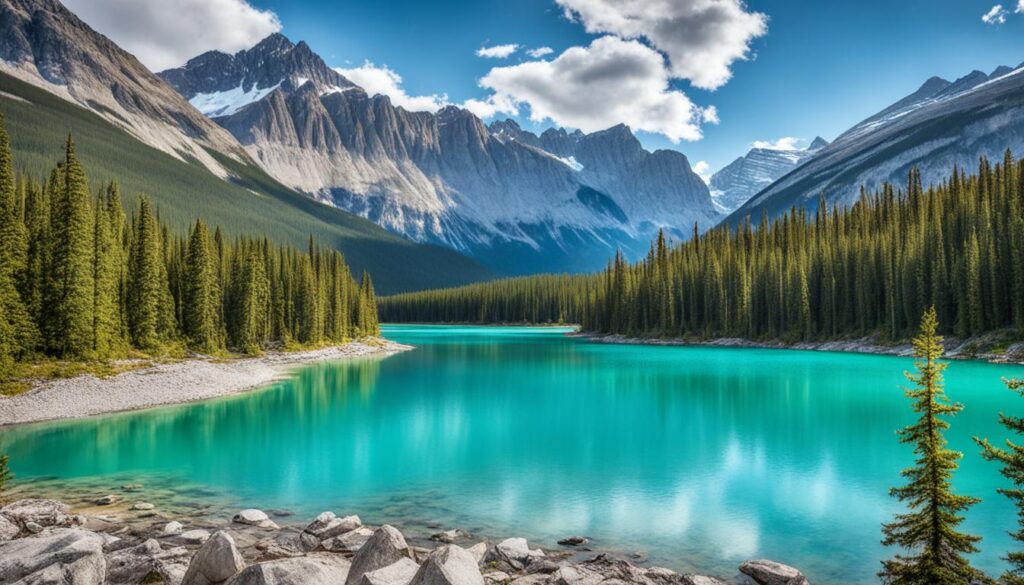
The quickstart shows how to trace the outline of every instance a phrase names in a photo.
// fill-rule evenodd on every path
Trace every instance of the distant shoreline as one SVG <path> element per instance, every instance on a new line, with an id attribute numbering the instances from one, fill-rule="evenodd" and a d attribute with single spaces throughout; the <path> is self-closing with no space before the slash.
<path id="1" fill-rule="evenodd" d="M 74 419 L 200 401 L 243 393 L 284 378 L 296 367 L 319 362 L 370 356 L 388 356 L 414 348 L 379 338 L 374 338 L 321 349 L 292 352 L 270 352 L 262 356 L 223 360 L 199 358 L 154 365 L 105 378 L 86 375 L 42 382 L 23 394 L 0 399 L 0 427 L 66 419 Z"/>
<path id="2" fill-rule="evenodd" d="M 912 357 L 913 349 L 910 343 L 887 345 L 878 344 L 868 337 L 858 339 L 811 342 L 754 341 L 742 338 L 715 338 L 704 340 L 691 340 L 679 338 L 639 338 L 613 334 L 600 335 L 582 332 L 573 332 L 566 335 L 598 343 L 632 345 L 712 347 L 736 348 L 773 349 L 852 353 L 901 357 Z M 1005 351 L 975 350 L 993 342 L 983 336 L 964 340 L 947 338 L 944 358 L 956 360 L 975 360 L 993 363 L 1024 365 L 1024 343 L 1013 343 Z"/>

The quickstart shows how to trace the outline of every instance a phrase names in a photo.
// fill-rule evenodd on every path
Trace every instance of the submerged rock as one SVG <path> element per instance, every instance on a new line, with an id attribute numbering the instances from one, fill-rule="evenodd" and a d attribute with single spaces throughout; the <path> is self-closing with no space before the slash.
<path id="1" fill-rule="evenodd" d="M 0 544 L 0 583 L 11 583 L 77 585 L 102 585 L 106 578 L 106 564 L 103 553 L 103 540 L 99 535 L 82 529 L 56 528 L 42 535 L 14 540 Z"/>
<path id="2" fill-rule="evenodd" d="M 204 543 L 191 560 L 181 585 L 211 585 L 224 582 L 245 568 L 245 562 L 235 545 L 233 538 L 227 532 L 218 531 Z"/>
<path id="3" fill-rule="evenodd" d="M 565 546 L 579 546 L 587 544 L 590 540 L 588 538 L 581 536 L 571 536 L 557 541 L 557 544 Z"/>
<path id="4" fill-rule="evenodd" d="M 473 555 L 463 548 L 453 545 L 446 545 L 431 553 L 412 579 L 410 585 L 485 585 L 477 562 Z"/>
<path id="5" fill-rule="evenodd" d="M 108 494 L 94 500 L 94 504 L 101 506 L 113 505 L 121 501 L 123 497 L 116 495 L 112 494 Z"/>
<path id="6" fill-rule="evenodd" d="M 449 544 L 453 543 L 458 539 L 463 536 L 463 532 L 457 528 L 436 533 L 431 536 L 431 540 L 438 542 Z"/>
<path id="7" fill-rule="evenodd" d="M 739 570 L 760 585 L 807 585 L 808 581 L 798 569 L 770 560 L 760 559 L 747 561 L 740 565 Z"/>
<path id="8" fill-rule="evenodd" d="M 134 511 L 147 511 L 155 509 L 155 505 L 151 503 L 145 502 L 138 502 L 133 505 L 131 509 Z"/>
<path id="9" fill-rule="evenodd" d="M 389 525 L 385 525 L 378 529 L 374 533 L 360 549 L 354 559 L 345 585 L 355 585 L 365 573 L 380 569 L 397 562 L 403 558 L 412 558 L 412 554 L 401 532 Z"/>
<path id="10" fill-rule="evenodd" d="M 262 528 L 277 529 L 278 525 L 271 520 L 264 511 L 256 509 L 247 509 L 241 511 L 232 518 L 233 522 Z"/>
<path id="11" fill-rule="evenodd" d="M 359 581 L 358 585 L 408 585 L 416 574 L 420 567 L 416 562 L 408 558 L 404 558 L 385 567 L 372 571 L 363 574 Z"/>
<path id="12" fill-rule="evenodd" d="M 349 561 L 337 555 L 319 554 L 312 554 L 306 556 L 269 561 L 249 566 L 229 580 L 225 585 L 339 585 L 344 583 L 349 573 L 350 565 Z"/>

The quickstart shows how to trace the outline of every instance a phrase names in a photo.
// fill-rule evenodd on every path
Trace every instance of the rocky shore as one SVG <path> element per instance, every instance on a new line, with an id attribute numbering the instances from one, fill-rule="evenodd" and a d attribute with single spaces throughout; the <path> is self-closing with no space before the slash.
<path id="1" fill-rule="evenodd" d="M 0 583 L 72 585 L 507 585 L 724 585 L 731 582 L 764 585 L 807 585 L 807 580 L 797 569 L 763 559 L 743 562 L 737 575 L 727 580 L 698 575 L 683 575 L 667 569 L 642 567 L 611 555 L 588 553 L 586 537 L 568 537 L 560 541 L 561 550 L 547 551 L 530 547 L 524 538 L 509 538 L 496 543 L 479 541 L 459 528 L 435 533 L 427 542 L 412 542 L 393 526 L 365 527 L 358 516 L 323 512 L 310 522 L 291 525 L 285 512 L 267 513 L 256 509 L 240 510 L 229 523 L 217 526 L 184 517 L 181 521 L 156 516 L 152 504 L 134 498 L 132 519 L 104 513 L 73 513 L 68 505 L 55 500 L 21 499 L 0 507 Z M 142 486 L 125 485 L 122 494 L 105 495 L 94 503 L 101 508 L 137 494 Z"/>
<path id="2" fill-rule="evenodd" d="M 686 339 L 680 338 L 636 338 L 616 334 L 602 335 L 574 332 L 566 335 L 600 343 L 638 345 L 730 347 L 772 349 L 790 349 L 811 351 L 844 352 L 908 357 L 913 355 L 913 347 L 908 343 L 888 345 L 878 343 L 872 336 L 857 339 L 811 342 L 756 341 L 743 338 Z M 951 359 L 979 360 L 997 363 L 1024 364 L 1024 343 L 1018 342 L 1002 346 L 999 333 L 963 340 L 946 337 L 944 344 L 946 351 L 944 358 Z"/>
<path id="3" fill-rule="evenodd" d="M 43 382 L 23 394 L 0 399 L 0 426 L 59 419 L 87 417 L 102 414 L 198 401 L 240 393 L 260 387 L 282 378 L 295 367 L 312 363 L 368 356 L 387 356 L 413 348 L 383 339 L 374 338 L 316 350 L 291 352 L 272 352 L 256 357 L 233 359 L 196 358 L 137 369 L 107 378 L 99 378 L 89 375 Z"/>

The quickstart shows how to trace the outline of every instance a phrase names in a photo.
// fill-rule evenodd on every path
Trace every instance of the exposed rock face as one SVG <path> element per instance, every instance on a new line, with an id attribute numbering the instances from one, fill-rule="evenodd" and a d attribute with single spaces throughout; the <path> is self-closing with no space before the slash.
<path id="1" fill-rule="evenodd" d="M 362 526 L 361 520 L 356 516 L 337 517 L 333 512 L 323 512 L 312 522 L 306 527 L 300 537 L 300 542 L 304 550 L 314 550 L 320 546 L 322 542 L 353 531 Z M 367 530 L 367 538 L 372 532 Z"/>
<path id="2" fill-rule="evenodd" d="M 413 560 L 407 558 L 403 558 L 392 564 L 377 570 L 364 573 L 359 582 L 359 585 L 408 585 L 420 569 L 420 566 Z"/>
<path id="3" fill-rule="evenodd" d="M 0 583 L 21 583 L 63 585 L 102 585 L 106 577 L 106 564 L 103 553 L 103 540 L 99 535 L 85 530 L 57 528 L 33 537 L 14 540 L 0 544 Z"/>
<path id="4" fill-rule="evenodd" d="M 485 585 L 475 558 L 470 552 L 455 545 L 446 545 L 434 551 L 419 568 L 412 580 L 410 585 Z"/>
<path id="5" fill-rule="evenodd" d="M 356 585 L 365 573 L 371 572 L 388 566 L 399 561 L 403 558 L 412 558 L 412 554 L 401 532 L 389 525 L 384 525 L 376 531 L 354 557 L 345 585 Z"/>
<path id="6" fill-rule="evenodd" d="M 13 539 L 20 531 L 19 526 L 0 513 L 0 542 L 4 542 Z"/>
<path id="7" fill-rule="evenodd" d="M 485 560 L 492 560 L 501 563 L 503 562 L 515 570 L 523 570 L 533 562 L 546 556 L 540 549 L 529 549 L 526 539 L 517 537 L 507 539 L 499 543 L 485 556 Z"/>
<path id="8" fill-rule="evenodd" d="M 504 270 L 589 270 L 603 265 L 618 246 L 634 257 L 645 251 L 659 226 L 680 230 L 679 236 L 687 235 L 696 221 L 705 230 L 721 219 L 706 187 L 692 170 L 686 157 L 675 151 L 646 152 L 627 127 L 619 126 L 589 135 L 549 129 L 540 136 L 521 130 L 513 120 L 497 122 L 489 127 L 468 111 L 449 106 L 434 114 L 395 107 L 386 96 L 371 96 L 326 66 L 303 42 L 295 45 L 276 34 L 250 50 L 231 55 L 210 52 L 161 75 L 238 139 L 249 153 L 274 177 L 290 186 L 365 217 L 416 240 L 446 244 Z"/>
<path id="9" fill-rule="evenodd" d="M 919 168 L 925 188 L 949 177 L 954 166 L 970 169 L 976 167 L 979 157 L 986 156 L 993 160 L 1001 159 L 1006 148 L 1018 152 L 1024 149 L 1024 66 L 1013 69 L 1001 67 L 989 75 L 975 71 L 954 82 L 932 77 L 917 91 L 845 132 L 809 160 L 762 191 L 731 215 L 727 221 L 734 225 L 749 216 L 756 222 L 764 210 L 772 217 L 787 212 L 793 205 L 805 205 L 811 212 L 817 208 L 819 195 L 823 193 L 829 206 L 850 205 L 857 200 L 862 186 L 871 192 L 888 182 L 905 188 L 908 170 Z"/>
<path id="10" fill-rule="evenodd" d="M 220 176 L 226 176 L 226 172 L 204 148 L 210 148 L 238 158 L 245 158 L 243 150 L 233 137 L 201 114 L 166 83 L 152 73 L 134 57 L 84 23 L 56 0 L 7 0 L 0 4 L 0 70 L 38 86 L 95 112 L 143 141 L 180 159 L 193 158 Z"/>
<path id="11" fill-rule="evenodd" d="M 275 560 L 249 566 L 228 581 L 226 585 L 338 585 L 345 582 L 351 564 L 346 559 L 333 555 L 313 554 L 308 556 Z"/>
<path id="12" fill-rule="evenodd" d="M 70 507 L 64 503 L 51 500 L 33 499 L 22 499 L 6 505 L 0 510 L 0 514 L 13 523 L 30 532 L 37 533 L 43 528 L 50 527 L 66 527 L 80 524 L 80 519 L 70 514 Z"/>
<path id="13" fill-rule="evenodd" d="M 760 585 L 807 585 L 808 581 L 799 570 L 783 564 L 768 560 L 761 559 L 744 562 L 739 568 L 742 573 L 750 577 Z"/>
<path id="14" fill-rule="evenodd" d="M 360 550 L 372 536 L 374 531 L 365 527 L 360 527 L 336 537 L 326 539 L 320 542 L 320 546 L 326 550 L 336 552 L 356 552 Z"/>
<path id="15" fill-rule="evenodd" d="M 214 585 L 222 583 L 236 574 L 245 567 L 245 562 L 235 545 L 234 539 L 227 532 L 218 531 L 207 540 L 192 559 L 181 585 Z"/>
<path id="16" fill-rule="evenodd" d="M 709 184 L 716 205 L 725 213 L 730 213 L 745 203 L 752 197 L 778 179 L 807 161 L 828 144 L 824 139 L 818 137 L 805 149 L 786 149 L 754 148 L 714 174 Z"/>

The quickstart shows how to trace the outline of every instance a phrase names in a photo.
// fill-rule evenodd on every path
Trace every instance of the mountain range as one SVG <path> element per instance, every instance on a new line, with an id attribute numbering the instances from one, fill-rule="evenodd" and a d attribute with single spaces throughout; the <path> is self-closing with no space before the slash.
<path id="1" fill-rule="evenodd" d="M 712 175 L 709 184 L 715 204 L 724 213 L 730 213 L 745 203 L 756 194 L 783 176 L 808 160 L 828 144 L 822 137 L 816 137 L 806 148 L 800 149 L 788 148 L 756 147 Z"/>
<path id="2" fill-rule="evenodd" d="M 508 120 L 487 125 L 467 110 L 449 105 L 436 113 L 412 112 L 393 105 L 387 96 L 369 94 L 332 69 L 303 42 L 296 44 L 276 33 L 250 49 L 232 55 L 210 51 L 191 60 L 182 67 L 159 73 L 197 108 L 235 136 L 251 157 L 277 180 L 312 197 L 357 214 L 416 241 L 440 243 L 464 252 L 503 273 L 592 270 L 602 266 L 618 247 L 634 258 L 645 252 L 659 227 L 679 236 L 689 233 L 695 223 L 706 230 L 721 220 L 708 189 L 691 168 L 686 156 L 674 150 L 645 151 L 630 129 L 622 125 L 590 134 L 553 129 L 538 137 Z"/>
<path id="3" fill-rule="evenodd" d="M 1018 153 L 1024 151 L 1024 68 L 1023 64 L 1015 68 L 1000 66 L 989 74 L 974 71 L 952 82 L 938 77 L 927 79 L 918 90 L 850 128 L 804 163 L 758 193 L 729 217 L 728 221 L 734 225 L 749 216 L 756 220 L 764 211 L 773 217 L 797 205 L 815 209 L 820 194 L 829 205 L 851 205 L 859 196 L 861 186 L 871 191 L 887 182 L 903 187 L 910 168 L 919 168 L 923 185 L 937 184 L 948 177 L 953 167 L 975 169 L 981 156 L 1001 160 L 1007 147 Z"/>

